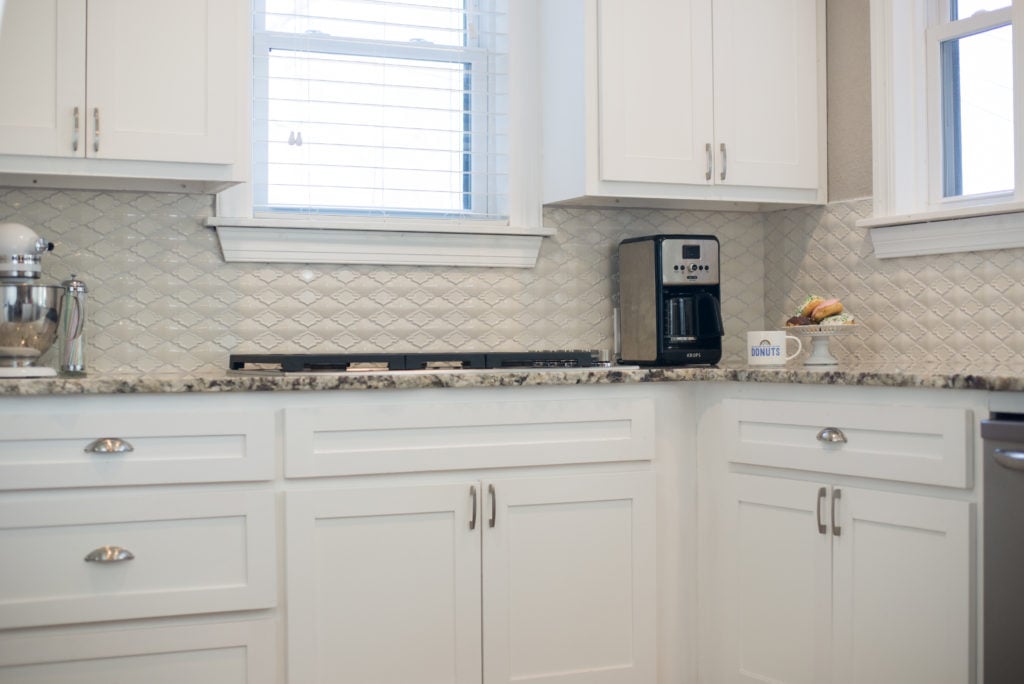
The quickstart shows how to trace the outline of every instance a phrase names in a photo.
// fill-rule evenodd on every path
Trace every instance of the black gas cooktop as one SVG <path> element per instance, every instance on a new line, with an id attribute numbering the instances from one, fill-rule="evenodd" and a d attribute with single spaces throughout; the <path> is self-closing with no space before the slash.
<path id="1" fill-rule="evenodd" d="M 586 350 L 561 350 L 557 351 L 492 352 L 389 353 L 275 354 L 232 354 L 229 358 L 229 370 L 236 371 L 322 372 L 357 371 L 434 370 L 469 369 L 533 368 L 586 368 L 601 365 L 598 352 Z"/>

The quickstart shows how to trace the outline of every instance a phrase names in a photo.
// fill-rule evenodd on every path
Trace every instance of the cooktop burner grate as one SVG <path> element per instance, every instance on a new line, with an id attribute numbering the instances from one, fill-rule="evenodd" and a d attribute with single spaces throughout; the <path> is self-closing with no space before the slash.
<path id="1" fill-rule="evenodd" d="M 233 371 L 268 371 L 291 372 L 428 370 L 522 368 L 587 368 L 599 365 L 597 353 L 587 350 L 563 350 L 558 351 L 504 352 L 463 353 L 459 352 L 392 354 L 388 353 L 294 354 L 230 354 L 229 359 L 229 369 Z"/>

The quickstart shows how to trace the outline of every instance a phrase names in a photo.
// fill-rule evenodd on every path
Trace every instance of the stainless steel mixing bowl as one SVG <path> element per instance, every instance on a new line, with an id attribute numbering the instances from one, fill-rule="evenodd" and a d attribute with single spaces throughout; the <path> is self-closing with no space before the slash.
<path id="1" fill-rule="evenodd" d="M 0 367 L 29 366 L 52 346 L 57 338 L 59 315 L 58 309 L 62 292 L 62 287 L 25 284 L 0 283 Z"/>

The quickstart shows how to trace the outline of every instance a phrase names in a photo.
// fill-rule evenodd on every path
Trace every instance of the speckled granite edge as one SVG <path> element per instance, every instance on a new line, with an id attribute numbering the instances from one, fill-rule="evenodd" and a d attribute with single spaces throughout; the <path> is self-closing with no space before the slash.
<path id="1" fill-rule="evenodd" d="M 654 382 L 736 382 L 964 389 L 999 391 L 1024 391 L 1024 375 L 1006 372 L 952 373 L 884 369 L 813 370 L 804 368 L 756 369 L 745 367 L 715 367 L 627 369 L 614 367 L 582 370 L 404 371 L 380 373 L 320 374 L 251 374 L 105 376 L 72 378 L 0 379 L 0 396 L 20 396 L 189 393 L 358 390 L 440 388 L 464 388 L 622 384 Z"/>

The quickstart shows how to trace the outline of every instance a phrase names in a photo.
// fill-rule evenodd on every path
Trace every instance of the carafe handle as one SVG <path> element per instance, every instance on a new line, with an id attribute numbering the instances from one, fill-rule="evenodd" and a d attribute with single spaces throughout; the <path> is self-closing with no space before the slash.
<path id="1" fill-rule="evenodd" d="M 697 336 L 703 338 L 724 336 L 724 327 L 719 299 L 711 293 L 704 292 L 697 295 L 696 305 L 697 321 Z"/>

